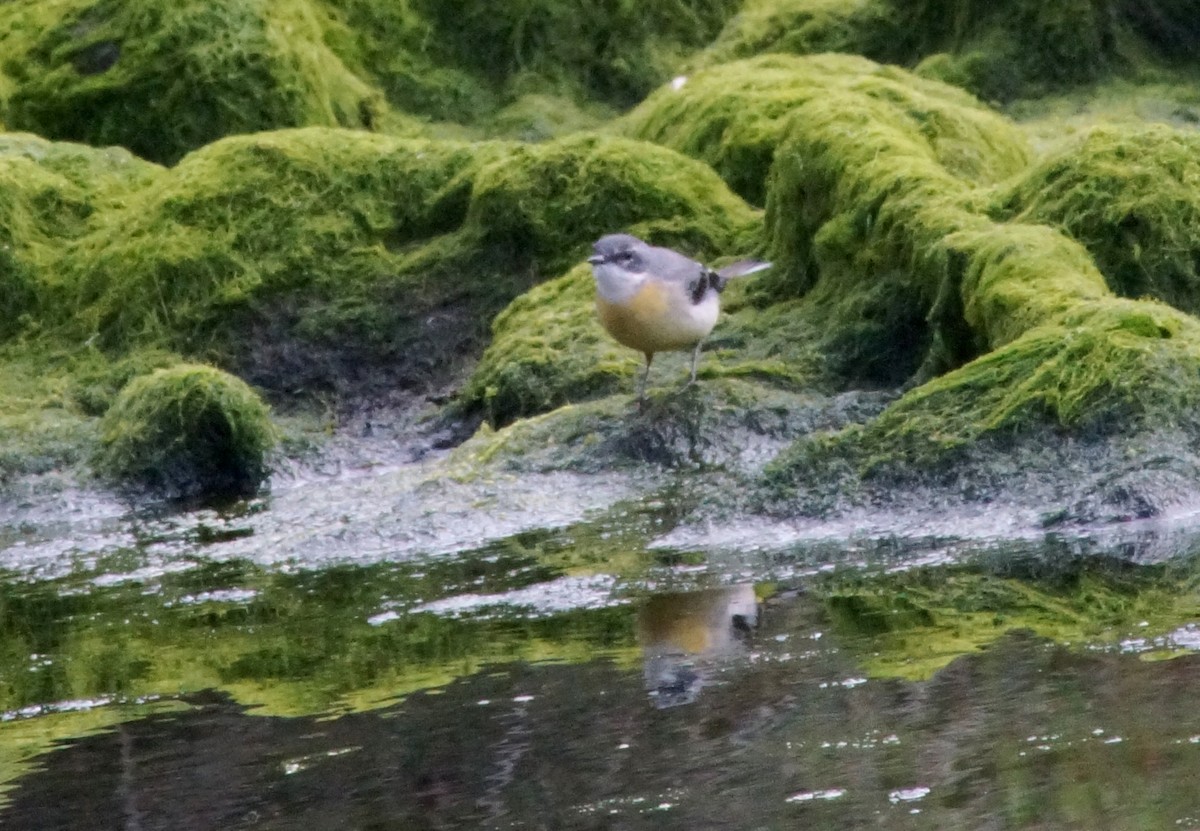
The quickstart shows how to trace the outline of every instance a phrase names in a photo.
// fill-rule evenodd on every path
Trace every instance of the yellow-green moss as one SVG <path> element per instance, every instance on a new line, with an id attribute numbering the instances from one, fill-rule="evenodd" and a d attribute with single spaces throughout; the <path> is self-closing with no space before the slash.
<path id="1" fill-rule="evenodd" d="M 399 139 L 356 131 L 310 128 L 234 137 L 214 143 L 96 209 L 86 199 L 79 210 L 90 219 L 68 234 L 44 231 L 45 259 L 6 285 L 27 311 L 28 329 L 61 343 L 88 344 L 118 356 L 128 349 L 161 348 L 233 368 L 260 386 L 282 392 L 438 384 L 481 349 L 492 316 L 522 291 L 582 260 L 594 239 L 615 229 L 630 228 L 702 255 L 751 249 L 760 227 L 757 216 L 702 165 L 659 147 L 626 139 L 582 135 L 534 146 Z M 63 222 L 59 210 L 47 212 L 47 222 Z"/>
<path id="2" fill-rule="evenodd" d="M 731 19 L 713 42 L 689 61 L 692 67 L 708 66 L 767 53 L 785 53 L 805 55 L 827 53 L 851 53 L 873 58 L 887 58 L 895 38 L 896 21 L 889 4 L 875 0 L 746 0 L 738 14 Z"/>
<path id="3" fill-rule="evenodd" d="M 173 496 L 246 494 L 255 491 L 267 477 L 267 454 L 276 440 L 267 407 L 243 381 L 212 367 L 183 364 L 138 377 L 126 385 L 102 419 L 100 446 L 92 462 L 100 476 L 122 485 L 160 491 Z"/>
<path id="4" fill-rule="evenodd" d="M 95 228 L 97 212 L 116 207 L 133 191 L 148 184 L 162 169 L 144 162 L 117 148 L 97 150 L 80 145 L 51 142 L 29 134 L 0 134 L 0 305 L 5 311 L 0 317 L 0 343 L 38 322 L 39 285 L 52 269 L 65 244 Z"/>
<path id="5" fill-rule="evenodd" d="M 1200 135 L 1159 125 L 1097 128 L 1043 161 L 996 197 L 994 215 L 1017 221 L 1048 224 L 1060 228 L 1086 248 L 1114 293 L 1130 298 L 1155 297 L 1192 314 L 1200 313 Z"/>
<path id="6" fill-rule="evenodd" d="M 594 307 L 594 284 L 589 267 L 585 264 L 520 296 L 495 318 L 492 327 L 492 340 L 460 396 L 464 406 L 481 409 L 493 425 L 501 425 L 520 417 L 545 412 L 563 405 L 613 393 L 627 385 L 640 360 L 630 351 L 613 342 L 597 322 Z"/>
<path id="7" fill-rule="evenodd" d="M 822 108 L 835 111 L 849 104 L 859 112 L 840 125 L 850 131 L 839 138 L 838 144 L 857 145 L 875 130 L 899 130 L 914 152 L 946 168 L 948 174 L 973 183 L 991 183 L 1022 169 L 1030 159 L 1025 139 L 1015 127 L 960 90 L 850 55 L 821 55 L 806 57 L 771 55 L 702 70 L 688 77 L 681 87 L 666 85 L 616 124 L 625 133 L 659 143 L 705 161 L 721 174 L 733 189 L 754 203 L 763 204 L 774 151 L 790 136 L 793 120 L 807 120 L 799 113 Z"/>
<path id="8" fill-rule="evenodd" d="M 864 362 L 921 364 L 911 381 L 922 382 L 869 423 L 832 436 L 803 440 L 774 465 L 771 481 L 801 483 L 827 466 L 862 476 L 940 468 L 986 440 L 1037 436 L 1046 428 L 1093 436 L 1179 427 L 1189 434 L 1200 427 L 1188 414 L 1200 403 L 1200 329 L 1192 318 L 1163 305 L 1113 298 L 1087 249 L 1054 228 L 1025 221 L 1042 218 L 1032 209 L 1004 223 L 987 215 L 993 196 L 950 168 L 913 124 L 908 97 L 881 97 L 869 89 L 851 89 L 797 106 L 788 136 L 775 153 L 766 215 L 775 267 L 756 284 L 767 293 L 760 303 L 791 294 L 828 311 L 824 324 L 844 354 Z M 1154 188 L 1159 177 L 1187 182 L 1186 139 L 1151 129 L 1149 143 L 1166 149 L 1143 167 L 1120 165 L 1121 140 L 1110 137 L 1102 152 L 1112 191 L 1127 187 L 1132 199 L 1153 200 L 1136 182 Z M 1127 259 L 1191 257 L 1168 248 L 1188 238 L 1188 201 L 1154 215 L 1152 245 L 1167 243 L 1168 250 L 1146 255 L 1133 246 L 1123 250 Z M 1042 173 L 1002 191 L 1009 215 L 1043 195 L 1054 200 L 1056 177 Z M 1092 215 L 1113 199 L 1078 197 L 1069 203 Z M 1076 163 L 1060 159 L 1046 163 L 1052 171 L 1073 171 Z M 1080 190 L 1091 194 L 1092 177 L 1080 175 Z M 1163 181 L 1164 203 L 1179 201 Z M 1095 246 L 1105 230 L 1089 235 Z"/>
<path id="9" fill-rule="evenodd" d="M 224 135 L 272 128 L 309 125 L 372 126 L 382 97 L 348 69 L 325 45 L 321 17 L 309 0 L 168 2 L 161 0 L 105 2 L 98 0 L 19 0 L 0 7 L 5 82 L 0 99 L 5 123 L 52 138 L 82 141 L 97 145 L 119 144 L 148 159 L 167 163 Z"/>

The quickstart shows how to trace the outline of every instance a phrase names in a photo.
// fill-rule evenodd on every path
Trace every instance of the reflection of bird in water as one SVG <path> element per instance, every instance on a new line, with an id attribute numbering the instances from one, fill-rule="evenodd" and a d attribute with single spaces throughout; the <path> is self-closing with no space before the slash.
<path id="1" fill-rule="evenodd" d="M 638 616 L 638 638 L 643 652 L 645 684 L 656 705 L 661 708 L 690 703 L 696 699 L 703 685 L 708 661 L 742 652 L 746 638 L 758 624 L 758 603 L 752 585 L 747 584 L 726 588 L 651 596 L 640 609 Z"/>

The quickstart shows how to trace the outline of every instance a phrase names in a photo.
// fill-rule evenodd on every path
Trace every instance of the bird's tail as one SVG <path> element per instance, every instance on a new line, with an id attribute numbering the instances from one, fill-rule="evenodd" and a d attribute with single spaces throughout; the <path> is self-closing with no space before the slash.
<path id="1" fill-rule="evenodd" d="M 723 291 L 727 282 L 731 279 L 755 273 L 771 267 L 773 263 L 754 260 L 740 260 L 709 273 L 710 284 L 719 291 Z"/>

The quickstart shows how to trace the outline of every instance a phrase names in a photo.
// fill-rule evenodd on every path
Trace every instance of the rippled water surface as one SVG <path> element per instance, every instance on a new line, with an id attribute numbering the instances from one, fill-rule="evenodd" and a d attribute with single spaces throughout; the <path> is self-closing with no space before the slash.
<path id="1" fill-rule="evenodd" d="M 467 487 L 405 469 L 297 483 L 264 500 L 223 511 L 136 513 L 95 501 L 9 507 L 0 535 L 0 827 L 22 829 L 861 828 L 1200 829 L 1200 560 L 1192 520 L 1058 536 L 957 534 L 941 517 L 928 518 L 939 534 L 881 532 L 880 526 L 681 526 L 690 495 L 676 483 L 545 477 Z"/>

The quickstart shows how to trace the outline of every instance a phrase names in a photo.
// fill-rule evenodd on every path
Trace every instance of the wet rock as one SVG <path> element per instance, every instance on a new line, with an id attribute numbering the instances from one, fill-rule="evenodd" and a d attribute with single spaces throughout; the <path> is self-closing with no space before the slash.
<path id="1" fill-rule="evenodd" d="M 245 382 L 212 367 L 184 364 L 136 378 L 125 387 L 101 421 L 100 445 L 92 464 L 100 475 L 115 483 L 173 497 L 246 495 L 254 493 L 268 476 L 267 455 L 277 436 L 266 407 Z"/>

